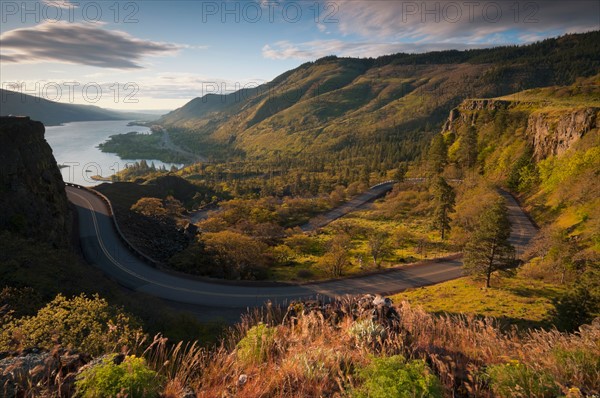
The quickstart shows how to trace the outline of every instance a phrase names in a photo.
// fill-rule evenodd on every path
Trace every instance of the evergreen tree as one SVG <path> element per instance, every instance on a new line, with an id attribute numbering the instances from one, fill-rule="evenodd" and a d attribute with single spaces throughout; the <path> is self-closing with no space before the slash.
<path id="1" fill-rule="evenodd" d="M 510 234 L 510 222 L 508 218 L 508 212 L 503 199 L 499 199 L 491 206 L 485 209 L 479 216 L 478 222 L 467 243 L 464 252 L 464 268 L 467 273 L 480 276 L 484 276 L 486 280 L 486 287 L 490 287 L 491 274 L 496 271 L 509 269 L 514 263 L 514 248 L 508 241 Z"/>
<path id="2" fill-rule="evenodd" d="M 442 241 L 446 238 L 446 234 L 450 229 L 450 222 L 451 220 L 449 214 L 454 211 L 455 200 L 456 196 L 454 190 L 446 181 L 442 176 L 438 176 L 433 185 L 433 191 L 436 205 L 433 217 L 433 226 L 440 232 Z"/>
<path id="3" fill-rule="evenodd" d="M 461 139 L 458 151 L 459 160 L 463 168 L 466 169 L 472 168 L 476 164 L 478 151 L 477 148 L 477 131 L 475 126 L 470 126 L 467 131 L 467 132 Z"/>
<path id="4" fill-rule="evenodd" d="M 408 169 L 407 164 L 404 162 L 399 165 L 394 174 L 394 179 L 398 182 L 403 182 L 405 178 Z"/>
<path id="5" fill-rule="evenodd" d="M 429 168 L 429 173 L 434 174 L 438 174 L 442 173 L 447 162 L 447 146 L 444 140 L 444 137 L 440 134 L 436 134 L 433 138 L 431 142 L 427 156 L 427 161 Z"/>

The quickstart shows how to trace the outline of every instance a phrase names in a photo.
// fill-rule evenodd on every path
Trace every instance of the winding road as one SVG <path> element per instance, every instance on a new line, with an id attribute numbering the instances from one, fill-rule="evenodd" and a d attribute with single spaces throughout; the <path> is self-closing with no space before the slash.
<path id="1" fill-rule="evenodd" d="M 188 279 L 165 272 L 151 266 L 130 250 L 117 233 L 108 204 L 92 190 L 67 185 L 66 189 L 69 200 L 77 207 L 81 245 L 86 260 L 123 285 L 135 291 L 141 292 L 179 303 L 212 307 L 241 308 L 260 306 L 266 302 L 281 303 L 300 298 L 331 298 L 346 295 L 373 293 L 391 294 L 409 288 L 433 284 L 457 278 L 462 276 L 462 264 L 459 257 L 429 262 L 424 264 L 393 269 L 375 274 L 309 284 L 282 284 L 273 286 L 262 284 L 231 284 L 218 281 Z M 509 210 L 509 215 L 514 226 L 511 232 L 511 241 L 516 245 L 517 253 L 522 253 L 525 246 L 537 231 L 511 195 L 505 194 Z M 381 185 L 373 188 L 372 197 L 378 197 L 390 190 L 394 184 L 387 183 L 383 189 Z M 363 201 L 357 201 L 355 205 L 360 206 Z"/>

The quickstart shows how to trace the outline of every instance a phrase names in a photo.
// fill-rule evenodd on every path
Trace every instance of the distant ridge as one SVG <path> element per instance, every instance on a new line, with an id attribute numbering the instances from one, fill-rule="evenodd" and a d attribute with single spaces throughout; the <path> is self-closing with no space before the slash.
<path id="1" fill-rule="evenodd" d="M 66 104 L 52 101 L 18 92 L 8 90 L 0 89 L 0 116 L 6 116 L 10 115 L 19 116 L 28 116 L 33 120 L 41 121 L 44 125 L 48 126 L 59 125 L 63 123 L 81 121 L 121 120 L 136 119 L 141 119 L 144 115 L 132 113 L 125 113 L 104 109 L 96 106 L 88 105 Z"/>

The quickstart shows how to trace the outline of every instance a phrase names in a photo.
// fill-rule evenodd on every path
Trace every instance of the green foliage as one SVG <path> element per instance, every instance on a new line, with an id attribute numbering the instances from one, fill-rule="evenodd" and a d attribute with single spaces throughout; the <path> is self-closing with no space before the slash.
<path id="1" fill-rule="evenodd" d="M 525 152 L 522 156 L 518 158 L 511 169 L 507 179 L 507 186 L 514 192 L 527 192 L 538 182 L 538 176 L 536 164 L 533 161 L 531 150 Z"/>
<path id="2" fill-rule="evenodd" d="M 549 398 L 557 396 L 559 390 L 552 375 L 548 372 L 543 370 L 535 370 L 526 365 L 515 360 L 504 364 L 488 366 L 486 373 L 492 390 L 500 397 L 515 397 L 526 398 L 530 397 Z"/>
<path id="3" fill-rule="evenodd" d="M 0 335 L 0 350 L 11 350 L 35 347 L 50 349 L 59 344 L 64 347 L 95 355 L 120 349 L 124 346 L 132 346 L 137 338 L 141 337 L 142 331 L 137 321 L 120 309 L 109 305 L 107 301 L 97 296 L 90 298 L 82 295 L 69 299 L 59 294 L 54 300 L 38 311 L 36 315 L 19 318 L 3 326 Z"/>
<path id="4" fill-rule="evenodd" d="M 265 270 L 271 260 L 267 252 L 268 246 L 260 241 L 248 236 L 232 231 L 227 230 L 213 233 L 204 233 L 202 236 L 202 241 L 205 246 L 207 251 L 214 254 L 213 256 L 215 263 L 221 267 L 223 274 L 220 276 L 231 279 L 241 278 L 250 280 L 255 279 L 262 279 L 266 277 Z"/>
<path id="5" fill-rule="evenodd" d="M 327 252 L 320 260 L 323 268 L 333 277 L 339 277 L 343 275 L 344 271 L 350 264 L 350 260 L 348 254 L 348 250 L 351 243 L 349 237 L 345 234 L 339 232 L 329 243 L 329 248 Z"/>
<path id="6" fill-rule="evenodd" d="M 129 133 L 110 136 L 109 140 L 98 145 L 99 149 L 103 152 L 115 153 L 123 159 L 157 159 L 164 162 L 175 163 L 183 163 L 189 159 L 187 157 L 162 147 L 161 143 L 162 137 L 162 132 L 154 132 L 150 134 L 144 134 L 136 132 L 129 132 Z"/>
<path id="7" fill-rule="evenodd" d="M 78 377 L 75 383 L 76 389 L 76 396 L 83 398 L 110 398 L 120 396 L 125 396 L 133 398 L 153 398 L 157 397 L 161 383 L 157 373 L 148 367 L 145 360 L 134 355 L 126 356 L 122 362 L 117 364 L 115 362 L 116 356 L 112 355 L 103 359 L 100 364 L 85 369 Z"/>
<path id="8" fill-rule="evenodd" d="M 509 222 L 507 209 L 503 199 L 499 198 L 492 206 L 484 209 L 479 216 L 477 224 L 468 241 L 465 247 L 464 254 L 464 266 L 467 273 L 484 276 L 486 281 L 486 287 L 490 287 L 490 280 L 493 272 L 507 269 L 514 265 L 514 249 L 508 241 L 510 234 L 511 227 Z"/>
<path id="9" fill-rule="evenodd" d="M 600 297 L 594 296 L 585 286 L 577 285 L 553 301 L 554 307 L 553 315 L 555 324 L 562 330 L 573 331 L 583 324 L 591 322 L 600 312 Z"/>
<path id="10" fill-rule="evenodd" d="M 380 358 L 373 358 L 370 364 L 358 371 L 359 378 L 363 380 L 363 384 L 352 391 L 351 396 L 358 398 L 388 398 L 392 397 L 399 398 L 410 398 L 421 397 L 434 398 L 443 396 L 440 382 L 423 360 L 408 361 L 403 357 L 399 355 Z"/>
<path id="11" fill-rule="evenodd" d="M 246 365 L 257 364 L 265 362 L 268 358 L 273 347 L 276 329 L 263 323 L 259 323 L 248 330 L 245 336 L 237 343 L 236 350 L 236 355 L 239 361 Z"/>

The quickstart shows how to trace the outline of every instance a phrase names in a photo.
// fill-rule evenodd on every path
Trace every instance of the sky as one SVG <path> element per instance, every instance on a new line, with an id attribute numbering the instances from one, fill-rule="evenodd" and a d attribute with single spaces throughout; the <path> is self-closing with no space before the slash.
<path id="1" fill-rule="evenodd" d="M 148 0 L 134 1 L 51 1 L 0 1 L 0 72 L 2 88 L 65 103 L 86 104 L 121 110 L 172 110 L 195 98 L 211 93 L 225 93 L 267 82 L 286 71 L 324 56 L 373 57 L 401 52 L 411 53 L 437 50 L 476 48 L 528 43 L 559 35 L 600 29 L 600 0 L 478 1 L 309 0 L 177 1 Z"/>

